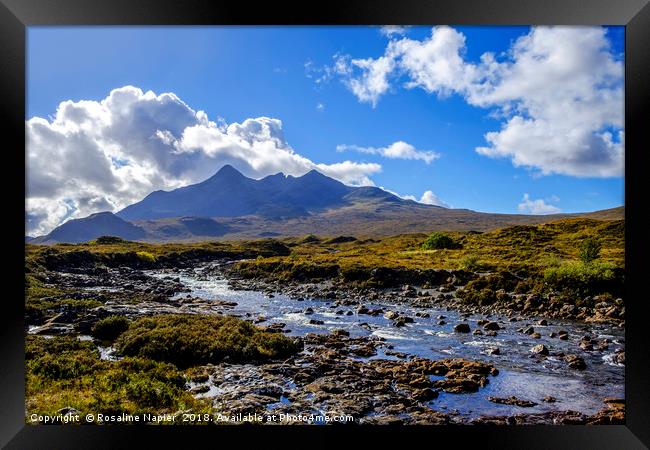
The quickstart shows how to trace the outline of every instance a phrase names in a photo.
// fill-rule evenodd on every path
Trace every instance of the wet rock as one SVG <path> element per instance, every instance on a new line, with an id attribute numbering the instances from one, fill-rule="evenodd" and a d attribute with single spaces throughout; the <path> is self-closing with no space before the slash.
<path id="1" fill-rule="evenodd" d="M 484 335 L 491 337 L 497 336 L 497 332 L 495 331 L 488 331 L 484 333 L 486 334 Z"/>
<path id="2" fill-rule="evenodd" d="M 508 397 L 507 398 L 501 397 L 493 397 L 491 396 L 486 398 L 493 403 L 512 405 L 523 407 L 532 407 L 537 405 L 537 403 L 528 400 L 520 399 L 514 396 Z"/>
<path id="3" fill-rule="evenodd" d="M 615 354 L 613 360 L 616 363 L 621 364 L 625 364 L 625 353 L 624 351 Z"/>
<path id="4" fill-rule="evenodd" d="M 446 324 L 447 323 L 443 320 L 439 320 L 441 321 L 438 321 L 438 325 L 442 325 L 441 326 Z"/>
<path id="5" fill-rule="evenodd" d="M 385 318 L 391 320 L 395 320 L 399 315 L 400 314 L 394 311 L 387 311 L 384 315 Z"/>
<path id="6" fill-rule="evenodd" d="M 500 355 L 500 348 L 498 347 L 491 347 L 486 350 L 486 353 L 489 355 Z"/>
<path id="7" fill-rule="evenodd" d="M 335 336 L 343 336 L 347 337 L 351 334 L 346 330 L 342 329 L 335 329 L 333 330 L 332 330 L 331 334 Z"/>
<path id="8" fill-rule="evenodd" d="M 587 418 L 586 423 L 592 425 L 621 425 L 625 424 L 625 399 L 607 398 L 604 401 L 608 407 Z"/>
<path id="9" fill-rule="evenodd" d="M 204 393 L 209 391 L 210 389 L 209 385 L 205 384 L 201 385 L 199 385 L 194 387 L 190 389 L 190 392 L 193 394 L 199 394 Z"/>
<path id="10" fill-rule="evenodd" d="M 309 324 L 316 325 L 323 325 L 324 323 L 324 321 L 322 320 L 314 319 L 310 319 L 309 322 Z"/>
<path id="11" fill-rule="evenodd" d="M 483 335 L 483 333 L 480 329 L 476 329 L 471 333 L 474 335 Z"/>
<path id="12" fill-rule="evenodd" d="M 550 353 L 547 347 L 544 344 L 540 344 L 533 347 L 532 347 L 530 351 L 535 354 L 546 356 Z"/>
<path id="13" fill-rule="evenodd" d="M 438 392 L 432 389 L 427 387 L 422 389 L 417 389 L 413 391 L 412 395 L 415 400 L 424 402 L 429 401 L 438 397 Z"/>
<path id="14" fill-rule="evenodd" d="M 468 333 L 470 332 L 470 328 L 469 324 L 465 323 L 460 323 L 454 326 L 454 331 L 458 333 Z"/>
<path id="15" fill-rule="evenodd" d="M 586 364 L 584 360 L 580 357 L 576 355 L 566 355 L 564 358 L 565 362 L 567 362 L 569 367 L 573 369 L 582 370 L 586 369 Z"/>
<path id="16" fill-rule="evenodd" d="M 541 400 L 548 403 L 554 403 L 558 400 L 555 397 L 551 396 L 546 396 Z"/>
<path id="17" fill-rule="evenodd" d="M 538 325 L 543 326 L 548 326 L 548 323 L 546 319 L 540 319 L 542 320 L 538 321 Z"/>
<path id="18" fill-rule="evenodd" d="M 530 326 L 528 327 L 523 329 L 522 332 L 529 335 L 531 335 L 536 332 L 535 331 L 534 327 Z"/>
<path id="19" fill-rule="evenodd" d="M 530 336 L 535 339 L 539 339 L 541 338 L 541 334 L 537 332 L 534 333 Z"/>
<path id="20" fill-rule="evenodd" d="M 501 328 L 497 322 L 487 322 L 483 327 L 485 330 L 490 331 L 497 331 L 501 329 Z"/>

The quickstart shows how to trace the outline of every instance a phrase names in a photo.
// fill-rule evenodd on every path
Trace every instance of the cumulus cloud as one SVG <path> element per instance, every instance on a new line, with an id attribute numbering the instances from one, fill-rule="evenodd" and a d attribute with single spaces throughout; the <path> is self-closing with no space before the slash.
<path id="1" fill-rule="evenodd" d="M 449 205 L 443 201 L 435 194 L 430 190 L 426 190 L 422 195 L 419 202 L 425 204 L 445 207 L 449 207 Z"/>
<path id="2" fill-rule="evenodd" d="M 549 204 L 543 199 L 531 199 L 528 193 L 525 193 L 522 202 L 518 204 L 518 210 L 524 213 L 538 215 L 553 214 L 561 212 L 561 209 L 556 206 Z M 550 201 L 560 201 L 555 195 L 552 199 L 547 199 Z"/>
<path id="3" fill-rule="evenodd" d="M 333 164 L 317 163 L 295 152 L 284 137 L 281 120 L 266 117 L 252 118 L 239 123 L 226 124 L 223 120 L 210 120 L 205 112 L 194 110 L 173 93 L 154 94 L 129 85 L 114 90 L 102 101 L 63 101 L 51 120 L 35 117 L 26 121 L 27 155 L 26 230 L 28 234 L 43 234 L 70 218 L 82 217 L 103 210 L 116 211 L 142 198 L 154 190 L 175 188 L 205 179 L 225 164 L 231 164 L 249 177 L 258 178 L 278 172 L 298 176 L 314 169 L 350 185 L 372 185 L 371 175 L 382 171 L 379 164 L 344 161 Z"/>
<path id="4" fill-rule="evenodd" d="M 475 148 L 479 154 L 493 158 L 509 158 L 515 166 L 529 168 L 542 175 L 557 174 L 581 177 L 621 177 L 624 171 L 623 92 L 623 63 L 613 54 L 604 27 L 532 27 L 529 33 L 514 41 L 504 54 L 484 53 L 476 63 L 467 61 L 465 36 L 449 26 L 433 27 L 430 37 L 420 40 L 404 38 L 389 40 L 383 55 L 376 58 L 355 59 L 347 55 L 335 55 L 335 64 L 328 71 L 337 75 L 358 100 L 376 106 L 380 98 L 399 82 L 407 89 L 418 88 L 441 97 L 457 94 L 463 97 L 468 104 L 490 110 L 493 116 L 502 119 L 501 129 L 485 134 L 486 145 Z"/>
<path id="5" fill-rule="evenodd" d="M 395 25 L 386 25 L 381 27 L 380 28 L 380 33 L 383 35 L 388 37 L 399 36 L 406 34 L 410 26 Z"/>
<path id="6" fill-rule="evenodd" d="M 419 203 L 428 205 L 439 206 L 449 208 L 450 206 L 449 204 L 443 201 L 435 194 L 430 190 L 425 191 L 419 199 L 415 196 L 410 194 L 404 195 L 386 188 L 382 187 L 380 188 L 384 190 L 403 199 L 407 200 L 411 200 Z"/>
<path id="7" fill-rule="evenodd" d="M 395 159 L 420 160 L 425 161 L 428 165 L 434 160 L 439 158 L 440 154 L 432 151 L 424 150 L 417 150 L 414 146 L 403 141 L 396 141 L 388 146 L 376 148 L 377 147 L 364 147 L 356 145 L 351 145 L 341 144 L 336 147 L 338 152 L 349 151 L 355 151 L 368 154 L 373 154 L 382 156 L 386 158 Z"/>

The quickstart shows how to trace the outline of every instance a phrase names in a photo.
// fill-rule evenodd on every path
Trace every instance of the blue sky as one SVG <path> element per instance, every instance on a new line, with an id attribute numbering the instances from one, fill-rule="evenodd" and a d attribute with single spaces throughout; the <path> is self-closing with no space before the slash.
<path id="1" fill-rule="evenodd" d="M 485 133 L 500 131 L 512 116 L 544 120 L 544 130 L 555 129 L 560 120 L 546 112 L 554 108 L 531 93 L 502 93 L 499 99 L 474 92 L 480 81 L 425 84 L 423 77 L 437 76 L 436 66 L 422 67 L 408 57 L 417 55 L 415 47 L 432 39 L 432 27 L 413 27 L 388 35 L 378 27 L 73 27 L 28 28 L 27 120 L 39 117 L 53 124 L 60 102 L 102 101 L 116 88 L 131 86 L 158 94 L 172 92 L 193 111 L 205 111 L 212 122 L 221 117 L 226 124 L 241 123 L 250 118 L 266 117 L 281 120 L 284 139 L 294 152 L 320 165 L 348 161 L 379 164 L 382 170 L 366 174 L 375 185 L 418 199 L 429 190 L 442 202 L 453 207 L 503 213 L 573 212 L 608 208 L 623 205 L 624 180 L 621 166 L 584 146 L 584 140 L 574 143 L 576 157 L 564 165 L 561 147 L 547 158 L 520 152 L 521 141 L 504 140 L 492 144 L 492 151 L 480 153 L 475 149 L 488 146 Z M 516 41 L 532 34 L 531 27 L 455 27 L 452 34 L 437 36 L 442 41 L 463 36 L 462 70 L 479 66 L 483 53 L 492 52 L 503 65 L 497 82 L 509 88 L 522 85 L 514 65 L 536 51 L 534 45 L 563 45 L 561 35 L 540 33 L 539 42 L 513 55 Z M 610 48 L 603 50 L 598 33 L 581 45 L 593 45 L 594 61 L 601 61 L 605 53 L 614 64 L 622 65 L 624 42 L 623 27 L 605 28 L 603 35 Z M 436 152 L 436 160 L 389 158 L 377 151 L 336 150 L 341 145 L 380 149 L 402 140 L 418 152 Z M 389 85 L 377 88 L 368 77 L 368 69 L 353 62 L 362 58 L 373 62 L 385 55 L 397 69 L 382 73 Z M 620 142 L 621 121 L 589 118 L 576 123 L 586 127 L 584 135 L 612 132 L 614 145 Z M 611 91 L 622 91 L 622 79 L 612 81 L 612 68 L 602 70 Z M 540 200 L 551 209 L 520 206 L 526 193 L 530 200 Z M 93 211 L 71 198 L 76 204 L 67 216 Z M 594 165 L 594 174 L 576 167 L 576 159 Z M 585 109 L 578 103 L 567 106 L 567 118 Z M 622 101 L 613 104 L 612 117 L 622 114 Z M 402 39 L 404 46 L 391 53 L 389 45 Z M 34 218 L 54 213 L 35 209 Z M 518 113 L 502 108 L 517 103 Z M 224 162 L 213 157 L 214 171 Z M 119 206 L 119 200 L 106 198 L 109 205 Z M 62 157 L 73 158 L 77 150 L 70 150 Z M 600 89 L 602 81 L 595 80 L 593 89 Z M 97 208 L 107 203 L 97 199 Z M 184 172 L 185 181 L 194 179 Z M 66 194 L 56 199 L 63 203 Z"/>

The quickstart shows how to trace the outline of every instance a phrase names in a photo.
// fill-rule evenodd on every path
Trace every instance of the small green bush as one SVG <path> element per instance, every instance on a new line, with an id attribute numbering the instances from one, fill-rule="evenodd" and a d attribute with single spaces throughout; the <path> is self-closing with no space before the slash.
<path id="1" fill-rule="evenodd" d="M 130 328 L 118 338 L 115 345 L 120 353 L 127 356 L 135 356 L 173 363 L 181 369 L 207 363 L 217 363 L 227 357 L 232 361 L 247 362 L 290 357 L 301 349 L 301 344 L 279 333 L 264 332 L 248 322 L 232 317 L 224 316 L 172 314 L 148 318 L 141 318 L 131 323 Z"/>
<path id="2" fill-rule="evenodd" d="M 544 271 L 544 280 L 547 286 L 552 290 L 578 296 L 583 296 L 600 294 L 608 292 L 613 294 L 618 293 L 622 290 L 623 282 L 622 276 L 618 274 L 613 265 L 605 263 L 597 263 L 593 261 L 587 264 L 580 262 L 567 263 L 555 268 L 549 268 Z"/>
<path id="3" fill-rule="evenodd" d="M 461 260 L 461 265 L 462 269 L 472 272 L 478 270 L 481 265 L 478 255 L 472 254 L 464 256 Z"/>
<path id="4" fill-rule="evenodd" d="M 437 232 L 434 232 L 427 237 L 422 246 L 422 249 L 426 250 L 437 249 L 450 249 L 457 248 L 458 244 L 449 236 L 445 234 Z"/>
<path id="5" fill-rule="evenodd" d="M 129 320 L 123 316 L 117 316 L 113 315 L 100 320 L 93 325 L 92 334 L 95 338 L 106 341 L 113 341 L 129 328 Z"/>
<path id="6" fill-rule="evenodd" d="M 588 264 L 595 260 L 599 258 L 601 248 L 601 244 L 597 239 L 593 238 L 588 238 L 582 241 L 580 249 L 580 259 L 584 264 Z"/>
<path id="7" fill-rule="evenodd" d="M 156 257 L 152 254 L 150 252 L 140 251 L 136 253 L 137 257 L 142 260 L 147 262 L 151 262 L 152 263 L 156 261 Z"/>

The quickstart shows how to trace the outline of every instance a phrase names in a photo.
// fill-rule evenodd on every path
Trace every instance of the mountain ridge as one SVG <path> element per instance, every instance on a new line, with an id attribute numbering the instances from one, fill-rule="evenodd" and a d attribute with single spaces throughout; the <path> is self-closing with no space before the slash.
<path id="1" fill-rule="evenodd" d="M 503 226 L 543 223 L 569 217 L 581 217 L 610 220 L 624 217 L 624 207 L 586 213 L 546 215 L 542 216 L 488 213 L 423 204 L 401 198 L 380 188 L 368 186 L 356 187 L 348 186 L 315 170 L 298 177 L 277 173 L 258 180 L 246 177 L 230 165 L 225 165 L 213 175 L 202 182 L 169 191 L 153 191 L 141 200 L 115 213 L 107 212 L 96 213 L 84 218 L 69 220 L 46 235 L 25 240 L 30 243 L 81 242 L 94 239 L 103 235 L 111 235 L 130 240 L 156 241 L 254 238 L 268 236 L 295 236 L 315 233 L 326 234 L 388 235 L 439 230 L 464 230 L 485 231 Z"/>

